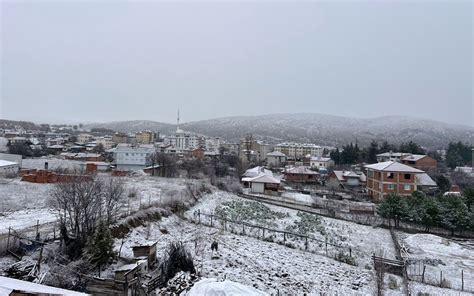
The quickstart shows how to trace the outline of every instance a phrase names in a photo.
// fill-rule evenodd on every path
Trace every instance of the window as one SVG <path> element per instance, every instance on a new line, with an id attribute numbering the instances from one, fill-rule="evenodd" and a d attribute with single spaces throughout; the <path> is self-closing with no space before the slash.
<path id="1" fill-rule="evenodd" d="M 411 174 L 404 174 L 404 178 L 405 180 L 409 180 L 411 178 Z"/>
<path id="2" fill-rule="evenodd" d="M 394 184 L 388 184 L 388 190 L 394 190 L 395 188 Z"/>
<path id="3" fill-rule="evenodd" d="M 389 179 L 393 179 L 394 178 L 394 174 L 390 172 L 387 173 L 387 178 Z"/>
<path id="4" fill-rule="evenodd" d="M 405 184 L 404 186 L 404 190 L 407 191 L 411 190 L 411 185 L 409 184 Z"/>

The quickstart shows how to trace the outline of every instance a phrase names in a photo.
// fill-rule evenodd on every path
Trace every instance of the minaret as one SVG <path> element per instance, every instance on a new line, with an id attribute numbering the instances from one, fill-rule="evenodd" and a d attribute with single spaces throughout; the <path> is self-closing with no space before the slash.
<path id="1" fill-rule="evenodd" d="M 180 115 L 180 111 L 178 107 L 177 121 L 177 131 L 179 131 L 179 127 Z"/>

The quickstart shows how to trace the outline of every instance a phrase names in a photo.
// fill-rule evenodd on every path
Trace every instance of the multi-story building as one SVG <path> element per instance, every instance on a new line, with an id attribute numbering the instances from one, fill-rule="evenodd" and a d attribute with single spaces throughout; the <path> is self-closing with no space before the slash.
<path id="1" fill-rule="evenodd" d="M 151 144 L 155 142 L 156 137 L 156 133 L 155 133 L 151 131 L 143 131 L 135 133 L 136 142 L 139 144 Z"/>
<path id="2" fill-rule="evenodd" d="M 411 154 L 407 156 L 406 156 L 401 159 L 401 163 L 417 168 L 421 170 L 426 170 L 424 171 L 435 169 L 437 168 L 437 161 L 433 158 L 431 156 L 425 155 Z"/>
<path id="3" fill-rule="evenodd" d="M 323 152 L 323 148 L 319 145 L 307 143 L 303 144 L 299 143 L 280 143 L 274 147 L 274 150 L 285 154 L 290 158 L 298 158 L 303 157 L 307 155 L 314 156 L 319 157 L 317 156 L 322 156 Z"/>
<path id="4" fill-rule="evenodd" d="M 96 138 L 96 145 L 102 145 L 102 147 L 106 150 L 113 148 L 114 144 L 114 143 L 111 136 L 103 136 L 105 137 L 100 137 Z"/>
<path id="5" fill-rule="evenodd" d="M 116 166 L 117 170 L 131 171 L 134 170 L 140 170 L 151 164 L 150 156 L 156 151 L 153 145 L 137 145 L 119 144 L 113 151 L 114 162 Z"/>
<path id="6" fill-rule="evenodd" d="M 128 142 L 128 136 L 124 133 L 116 132 L 112 137 L 112 141 L 116 144 L 123 144 Z"/>
<path id="7" fill-rule="evenodd" d="M 314 156 L 310 158 L 310 164 L 311 168 L 316 169 L 324 170 L 328 170 L 330 168 L 334 167 L 335 163 L 334 162 L 331 158 L 327 157 L 314 157 Z"/>
<path id="8" fill-rule="evenodd" d="M 221 143 L 221 147 L 225 148 L 224 149 L 224 153 L 238 155 L 239 153 L 239 144 L 237 143 Z"/>
<path id="9" fill-rule="evenodd" d="M 240 141 L 239 150 L 239 158 L 243 161 L 253 160 L 254 161 L 263 161 L 266 157 L 267 154 L 273 151 L 273 146 L 264 142 L 250 138 L 245 138 Z"/>
<path id="10" fill-rule="evenodd" d="M 208 138 L 204 138 L 204 147 L 207 152 L 212 152 L 219 153 L 219 149 L 221 145 L 221 141 L 219 137 L 206 137 Z"/>
<path id="11" fill-rule="evenodd" d="M 387 152 L 379 154 L 376 155 L 377 161 L 378 162 L 383 162 L 390 161 L 401 162 L 401 159 L 405 157 L 406 156 L 410 155 L 410 153 L 395 152 L 389 151 L 391 152 Z"/>
<path id="12" fill-rule="evenodd" d="M 388 194 L 393 193 L 401 195 L 411 195 L 417 188 L 417 182 L 416 175 L 424 173 L 423 171 L 394 161 L 383 162 L 364 166 L 366 167 L 367 173 L 367 186 L 368 194 L 376 201 L 382 201 Z"/>
<path id="13" fill-rule="evenodd" d="M 89 134 L 83 133 L 77 135 L 77 142 L 83 144 L 85 144 L 93 140 L 93 136 Z"/>
<path id="14" fill-rule="evenodd" d="M 195 134 L 191 133 L 186 133 L 182 130 L 181 129 L 177 129 L 177 131 L 172 135 L 166 138 L 165 139 L 165 144 L 168 144 L 172 146 L 176 151 L 176 153 L 182 153 L 186 150 L 193 150 L 199 147 L 201 142 L 199 137 Z"/>

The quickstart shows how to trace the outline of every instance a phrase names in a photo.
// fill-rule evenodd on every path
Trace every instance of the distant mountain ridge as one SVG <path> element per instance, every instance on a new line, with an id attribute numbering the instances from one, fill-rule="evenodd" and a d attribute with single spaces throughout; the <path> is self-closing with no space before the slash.
<path id="1" fill-rule="evenodd" d="M 437 121 L 401 116 L 388 116 L 366 119 L 311 113 L 299 113 L 297 114 L 275 114 L 256 116 L 241 116 L 227 117 L 184 123 L 180 125 L 181 129 L 199 134 L 218 137 L 231 141 L 237 141 L 248 134 L 252 134 L 254 138 L 260 139 L 273 143 L 288 141 L 314 143 L 322 145 L 337 146 L 356 142 L 363 146 L 367 145 L 373 140 L 380 142 L 386 141 L 396 144 L 409 141 L 414 141 L 429 149 L 445 148 L 450 141 L 473 143 L 474 127 L 450 124 Z M 102 123 L 96 123 L 84 124 L 85 128 L 104 128 L 124 132 L 134 132 L 144 130 L 151 130 L 166 134 L 176 131 L 176 125 L 148 120 L 133 120 Z M 0 119 L 0 128 L 12 128 L 16 126 L 22 126 L 26 129 L 40 129 L 40 126 L 31 122 L 6 120 Z"/>
<path id="2" fill-rule="evenodd" d="M 333 146 L 357 142 L 361 145 L 368 145 L 373 139 L 379 142 L 386 141 L 393 143 L 406 142 L 412 140 L 430 149 L 436 149 L 446 147 L 450 141 L 461 141 L 471 143 L 474 133 L 473 127 L 445 123 L 431 120 L 400 116 L 387 116 L 367 119 L 346 117 L 313 113 L 300 113 L 296 114 L 275 114 L 256 116 L 241 116 L 227 117 L 184 123 L 179 126 L 184 130 L 215 137 L 221 137 L 227 140 L 235 141 L 251 133 L 254 137 L 274 143 L 285 141 L 306 142 Z M 86 125 L 90 127 L 102 127 L 124 132 L 134 132 L 142 130 L 151 130 L 167 133 L 175 131 L 177 125 L 147 120 L 135 120 L 93 124 Z"/>

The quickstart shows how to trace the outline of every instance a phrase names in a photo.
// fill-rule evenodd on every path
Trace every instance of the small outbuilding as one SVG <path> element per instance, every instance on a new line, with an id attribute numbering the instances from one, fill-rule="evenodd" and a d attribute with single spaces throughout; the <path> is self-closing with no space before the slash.
<path id="1" fill-rule="evenodd" d="M 0 160 L 0 176 L 5 177 L 15 176 L 18 174 L 19 168 L 19 164 L 16 162 L 9 161 L 5 160 Z"/>
<path id="2" fill-rule="evenodd" d="M 247 183 L 250 189 L 250 192 L 254 193 L 263 194 L 268 191 L 278 192 L 278 191 L 280 184 L 280 180 L 268 175 L 261 175 L 256 177 L 250 178 L 243 178 L 244 183 Z"/>

